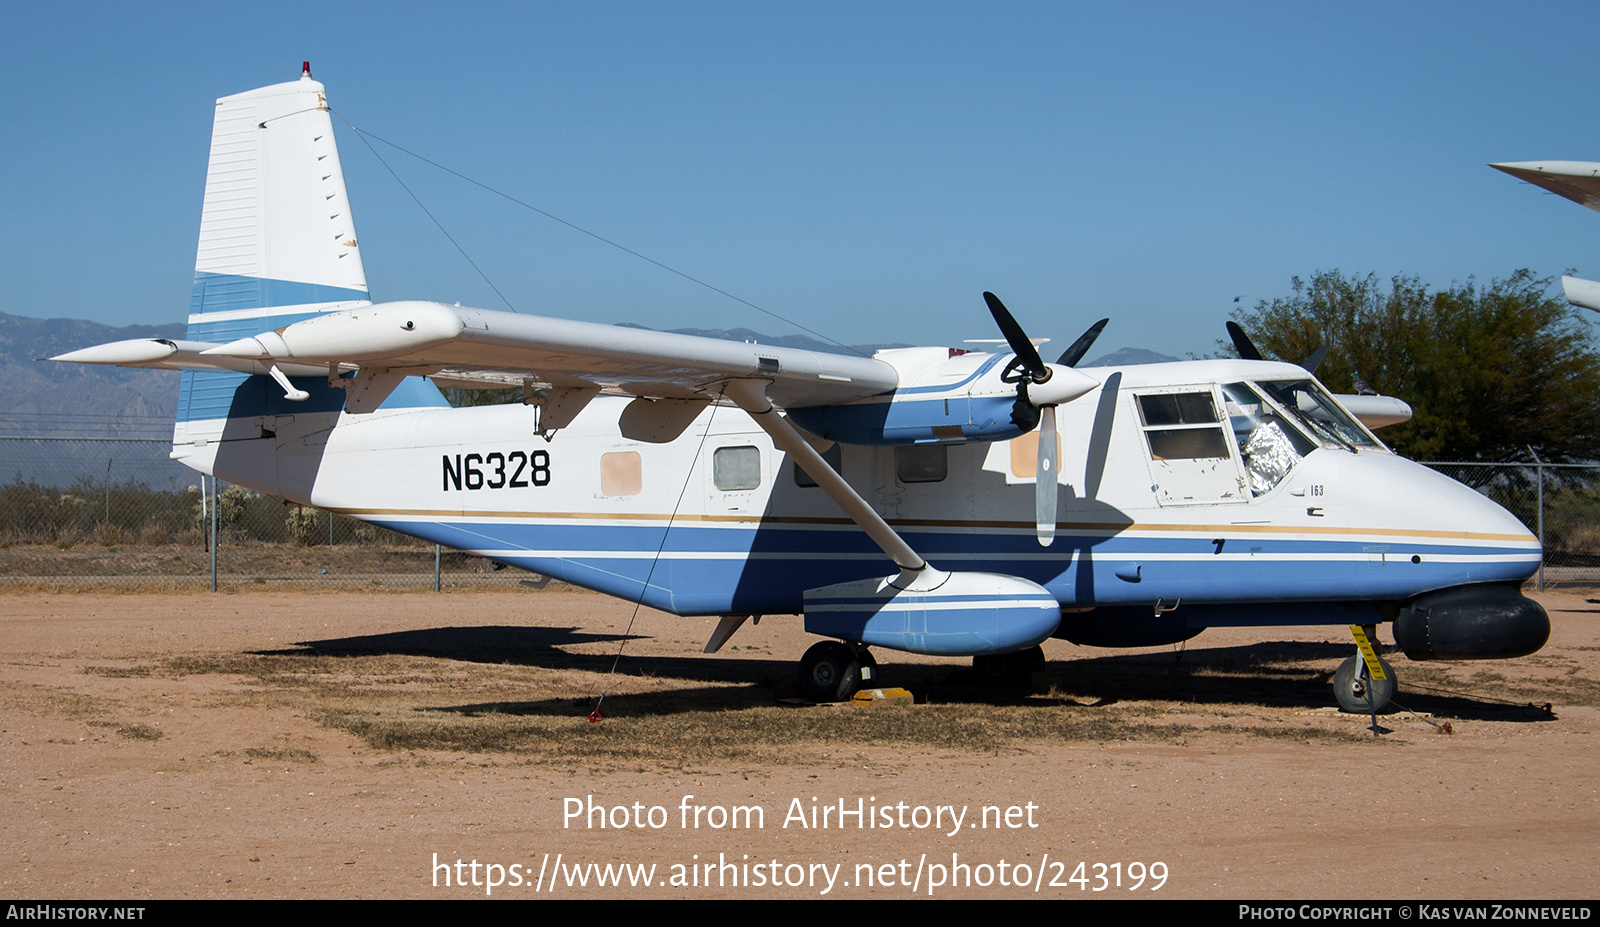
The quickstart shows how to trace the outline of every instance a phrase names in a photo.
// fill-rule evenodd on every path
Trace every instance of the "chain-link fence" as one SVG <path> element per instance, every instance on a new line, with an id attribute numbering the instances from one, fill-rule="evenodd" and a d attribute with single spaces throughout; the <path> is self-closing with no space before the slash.
<path id="1" fill-rule="evenodd" d="M 510 586 L 539 578 L 474 556 L 449 550 L 358 521 L 210 479 L 169 459 L 170 439 L 63 436 L 0 436 L 0 472 L 12 478 L 0 486 L 0 583 L 15 585 L 97 584 L 199 587 L 235 584 L 305 584 L 367 587 L 461 588 L 471 586 Z"/>
<path id="2" fill-rule="evenodd" d="M 11 474 L 10 483 L 0 484 L 0 583 L 145 583 L 204 587 L 216 584 L 293 584 L 441 588 L 514 584 L 538 578 L 471 555 L 448 550 L 325 511 L 297 506 L 238 486 L 220 485 L 169 459 L 168 438 L 53 436 L 0 436 L 0 475 Z M 1519 517 L 1543 542 L 1545 554 L 1538 583 L 1600 582 L 1600 466 L 1535 463 L 1438 462 L 1425 464 L 1481 492 Z M 214 509 L 216 544 L 210 544 Z"/>

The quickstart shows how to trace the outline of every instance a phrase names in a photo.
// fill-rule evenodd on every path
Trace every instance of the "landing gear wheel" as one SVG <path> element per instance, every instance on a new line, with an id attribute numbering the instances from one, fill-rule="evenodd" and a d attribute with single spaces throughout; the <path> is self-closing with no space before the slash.
<path id="1" fill-rule="evenodd" d="M 1349 658 L 1341 664 L 1335 674 L 1333 683 L 1336 698 L 1341 709 L 1349 713 L 1368 714 L 1383 710 L 1391 700 L 1396 690 L 1396 676 L 1388 663 L 1380 658 L 1379 662 L 1387 679 L 1379 681 L 1370 678 L 1360 655 Z"/>
<path id="2" fill-rule="evenodd" d="M 803 694 L 812 701 L 821 702 L 845 701 L 851 698 L 861 685 L 861 669 L 864 660 L 874 667 L 876 662 L 864 650 L 858 651 L 843 643 L 835 641 L 824 641 L 813 645 L 800 660 L 799 686 Z"/>
<path id="3" fill-rule="evenodd" d="M 1008 688 L 1018 688 L 1029 684 L 1033 673 L 1043 671 L 1045 663 L 1042 647 L 1036 646 L 1027 650 L 1012 653 L 979 655 L 973 658 L 973 667 L 980 684 Z"/>

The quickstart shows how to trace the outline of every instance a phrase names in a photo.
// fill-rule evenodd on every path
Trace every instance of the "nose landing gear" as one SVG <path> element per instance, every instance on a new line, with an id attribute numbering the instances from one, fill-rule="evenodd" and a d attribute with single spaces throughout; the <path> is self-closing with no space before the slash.
<path id="1" fill-rule="evenodd" d="M 1397 685 L 1395 674 L 1390 665 L 1376 654 L 1371 641 L 1375 633 L 1375 626 L 1351 626 L 1359 652 L 1342 663 L 1335 674 L 1333 683 L 1336 699 L 1341 709 L 1349 713 L 1376 714 L 1387 706 L 1395 693 Z M 1381 670 L 1376 674 L 1371 671 L 1372 663 Z"/>

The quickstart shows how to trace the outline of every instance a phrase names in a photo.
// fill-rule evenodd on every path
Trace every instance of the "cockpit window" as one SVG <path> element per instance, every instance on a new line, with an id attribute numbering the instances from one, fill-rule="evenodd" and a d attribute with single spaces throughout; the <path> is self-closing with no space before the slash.
<path id="1" fill-rule="evenodd" d="M 1212 394 L 1208 392 L 1192 392 L 1143 395 L 1137 398 L 1152 456 L 1156 460 L 1229 458 L 1229 451 Z"/>
<path id="2" fill-rule="evenodd" d="M 1347 413 L 1312 379 L 1278 381 L 1262 381 L 1256 384 L 1289 413 L 1297 418 L 1307 432 L 1326 446 L 1341 447 L 1354 451 L 1358 448 L 1382 448 L 1381 444 L 1361 425 Z"/>
<path id="3" fill-rule="evenodd" d="M 1260 496 L 1274 488 L 1302 457 L 1317 446 L 1296 427 L 1283 421 L 1283 415 L 1248 384 L 1234 383 L 1223 386 L 1229 419 L 1242 455 L 1252 495 Z"/>

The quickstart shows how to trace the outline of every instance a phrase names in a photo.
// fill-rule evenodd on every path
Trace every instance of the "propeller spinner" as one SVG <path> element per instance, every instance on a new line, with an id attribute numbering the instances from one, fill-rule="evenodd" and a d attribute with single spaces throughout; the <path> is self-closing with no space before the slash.
<path id="1" fill-rule="evenodd" d="M 1028 431 L 1039 426 L 1038 455 L 1036 469 L 1036 527 L 1039 544 L 1050 546 L 1055 537 L 1058 485 L 1058 450 L 1056 406 L 1088 391 L 1094 384 L 1081 375 L 1074 375 L 1070 384 L 1056 377 L 1057 371 L 1043 361 L 1036 347 L 997 296 L 987 290 L 983 295 L 992 315 L 1015 356 L 1002 373 L 1002 381 L 1017 383 L 1017 395 L 1011 417 L 1014 424 Z M 1085 355 L 1109 320 L 1104 318 L 1089 328 L 1058 359 L 1055 367 L 1072 368 Z"/>

